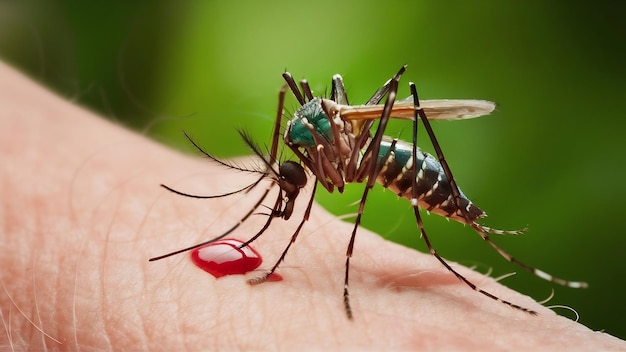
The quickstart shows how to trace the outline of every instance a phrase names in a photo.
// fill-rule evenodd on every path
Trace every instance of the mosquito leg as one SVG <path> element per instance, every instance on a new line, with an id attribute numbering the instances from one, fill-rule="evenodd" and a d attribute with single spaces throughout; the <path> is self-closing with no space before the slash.
<path id="1" fill-rule="evenodd" d="M 349 296 L 349 279 L 350 259 L 352 255 L 356 236 L 357 230 L 360 224 L 366 201 L 368 193 L 371 188 L 369 185 L 369 179 L 368 181 L 368 185 L 365 187 L 363 195 L 360 202 L 358 211 L 357 215 L 346 253 L 345 271 L 344 282 L 344 294 L 343 292 L 345 310 L 348 318 L 352 320 L 353 315 L 350 303 Z M 375 163 L 372 168 L 376 168 Z"/>
<path id="2" fill-rule="evenodd" d="M 518 234 L 524 231 L 505 231 L 492 229 L 476 223 L 472 222 L 468 224 L 504 258 L 508 261 L 513 263 L 541 278 L 565 286 L 576 288 L 587 288 L 587 282 L 582 282 L 568 281 L 551 275 L 538 269 L 532 267 L 516 259 L 494 243 L 487 234 L 487 232 L 498 234 Z M 423 123 L 426 129 L 446 175 L 451 186 L 452 193 L 459 206 L 460 202 L 460 192 L 447 163 L 424 111 L 420 109 L 416 111 Z M 419 106 L 419 102 L 415 86 L 412 81 L 409 86 L 414 97 L 414 102 L 415 106 Z M 467 210 L 463 207 L 458 206 L 467 217 Z M 417 116 L 414 118 L 417 120 Z"/>
<path id="3" fill-rule="evenodd" d="M 365 105 L 367 105 L 378 104 L 389 90 L 390 83 L 393 79 L 393 78 L 389 80 L 388 80 L 384 85 L 375 92 Z M 399 78 L 405 71 L 407 67 L 407 65 L 403 65 L 396 75 Z"/>
<path id="4" fill-rule="evenodd" d="M 437 252 L 432 246 L 424 228 L 421 217 L 419 213 L 419 208 L 415 205 L 413 206 L 415 215 L 421 235 L 425 242 L 430 252 L 445 268 L 456 276 L 460 280 L 472 289 L 494 300 L 498 301 L 515 309 L 528 313 L 532 315 L 537 315 L 537 312 L 502 299 L 488 292 L 481 289 L 462 275 L 453 269 Z"/>
<path id="5" fill-rule="evenodd" d="M 494 300 L 498 301 L 511 307 L 531 314 L 536 316 L 536 312 L 502 299 L 490 293 L 479 288 L 474 284 L 456 271 L 441 257 L 432 246 L 424 228 L 420 214 L 418 205 L 417 170 L 417 163 L 414 161 L 417 160 L 417 143 L 418 121 L 418 109 L 415 113 L 416 115 L 413 124 L 413 135 L 412 140 L 413 144 L 412 155 L 413 160 L 411 169 L 412 175 L 412 196 L 411 203 L 413 207 L 416 220 L 422 237 L 426 243 L 430 253 L 451 272 L 460 280 L 474 290 Z M 411 89 L 413 96 L 415 106 L 419 106 L 419 102 L 414 83 L 410 83 Z"/>
<path id="6" fill-rule="evenodd" d="M 393 77 L 390 83 L 388 96 L 384 106 L 383 112 L 376 132 L 373 138 L 370 142 L 361 160 L 366 160 L 371 157 L 373 161 L 372 165 L 377 165 L 378 154 L 381 142 L 394 104 L 400 76 L 404 70 L 402 70 Z M 369 179 L 367 185 L 371 188 L 375 182 L 376 175 L 375 171 L 377 166 L 373 166 L 368 170 L 359 168 L 357 175 L 357 179 L 362 179 L 362 175 L 367 171 Z"/>
<path id="7" fill-rule="evenodd" d="M 460 209 L 466 219 L 470 219 L 465 207 L 461 206 L 461 198 L 459 189 L 446 160 L 426 115 L 423 109 L 416 109 L 416 114 L 415 119 L 420 118 L 428 134 L 439 161 L 442 166 L 445 175 L 451 187 L 451 192 L 459 209 Z M 414 103 L 416 107 L 419 107 L 419 100 L 416 88 L 414 82 L 409 82 L 411 93 L 414 98 Z M 468 221 L 467 224 L 472 223 Z"/>
<path id="8" fill-rule="evenodd" d="M 250 244 L 263 234 L 269 227 L 274 218 L 278 217 L 278 216 L 281 212 L 282 205 L 283 199 L 283 194 L 282 190 L 279 190 L 276 201 L 272 209 L 272 214 L 268 218 L 268 219 L 260 230 L 251 238 L 244 243 L 238 246 L 241 248 L 248 246 Z"/>
<path id="9" fill-rule="evenodd" d="M 347 96 L 341 75 L 337 74 L 333 76 L 332 81 L 331 100 L 333 100 L 337 103 L 343 105 L 349 105 Z"/>
<path id="10" fill-rule="evenodd" d="M 304 94 L 307 98 L 310 101 L 314 99 L 313 95 L 307 80 L 304 79 L 300 81 L 300 85 Z"/>
<path id="11" fill-rule="evenodd" d="M 374 119 L 371 119 L 364 122 L 359 131 L 353 131 L 355 134 L 360 133 L 353 146 L 349 161 L 345 168 L 345 176 L 346 182 L 351 182 L 355 180 L 361 180 L 366 176 L 362 174 L 358 176 L 356 173 L 358 160 L 360 160 L 359 155 L 360 152 L 365 145 L 366 140 L 370 138 L 370 134 L 369 132 L 374 123 Z M 406 69 L 406 65 L 404 65 L 396 74 L 393 78 L 389 80 L 380 88 L 372 96 L 365 105 L 374 105 L 379 103 L 385 95 L 389 92 L 391 81 L 399 79 Z M 335 75 L 333 78 L 333 88 L 331 97 L 339 104 L 345 105 L 349 105 L 346 95 L 345 102 L 340 100 L 341 95 L 345 96 L 345 89 L 341 75 Z M 367 168 L 362 168 L 362 170 L 367 170 Z"/>
<path id="12" fill-rule="evenodd" d="M 284 260 L 287 253 L 291 246 L 296 240 L 297 237 L 305 222 L 308 221 L 312 207 L 317 186 L 317 180 L 314 180 L 314 184 L 311 196 L 303 217 L 299 225 L 293 234 L 290 241 L 272 268 L 267 272 L 264 275 L 248 280 L 248 284 L 254 285 L 259 284 L 264 282 L 275 272 L 278 267 Z"/>
<path id="13" fill-rule="evenodd" d="M 520 230 L 505 230 L 495 229 L 481 224 L 475 223 L 473 223 L 477 226 L 484 232 L 487 233 L 499 235 L 519 235 L 524 233 L 528 230 L 526 227 Z"/>
<path id="14" fill-rule="evenodd" d="M 284 79 L 290 88 L 292 92 L 300 104 L 300 105 L 304 105 L 306 102 L 302 93 L 298 87 L 297 84 L 290 73 L 286 72 L 282 74 L 282 75 Z"/>
<path id="15" fill-rule="evenodd" d="M 369 178 L 367 184 L 360 202 L 356 221 L 351 236 L 346 255 L 345 273 L 344 282 L 344 304 L 347 315 L 350 320 L 353 316 L 349 300 L 349 292 L 348 288 L 349 278 L 349 272 L 350 258 L 352 255 L 356 234 L 358 227 L 360 223 L 369 190 L 374 186 L 369 184 Z M 391 154 L 396 144 L 397 140 L 394 140 L 382 160 L 387 160 Z M 374 169 L 376 174 L 380 173 L 384 163 L 380 163 L 380 165 L 375 164 L 371 168 Z"/>
<path id="16" fill-rule="evenodd" d="M 445 175 L 450 185 L 452 194 L 458 209 L 462 212 L 467 224 L 473 224 L 473 219 L 469 216 L 467 208 L 461 205 L 461 196 L 459 188 L 443 153 L 428 119 L 423 109 L 417 109 L 415 112 L 415 120 L 420 119 L 424 125 L 437 156 L 438 160 L 442 166 Z M 484 232 L 496 234 L 503 234 L 516 235 L 524 233 L 527 229 L 517 230 L 500 230 L 481 225 L 475 224 L 481 227 Z M 414 105 L 419 108 L 419 100 L 416 88 L 414 82 L 409 82 L 411 93 L 414 98 Z"/>
<path id="17" fill-rule="evenodd" d="M 369 190 L 373 187 L 376 181 L 376 177 L 384 163 L 377 162 L 380 145 L 395 99 L 399 80 L 402 70 L 393 77 L 390 83 L 389 91 L 377 130 L 374 137 L 363 156 L 363 160 L 369 157 L 371 162 L 369 167 L 367 183 L 360 202 L 358 211 L 346 254 L 346 258 L 344 284 L 344 305 L 348 318 L 352 319 L 353 315 L 349 299 L 349 271 L 350 261 L 353 251 L 357 230 L 360 224 L 366 201 Z"/>
<path id="18" fill-rule="evenodd" d="M 559 284 L 565 286 L 575 288 L 587 288 L 588 286 L 587 282 L 582 282 L 570 281 L 555 277 L 545 272 L 528 265 L 518 260 L 509 254 L 504 250 L 492 241 L 487 234 L 483 231 L 480 225 L 474 223 L 470 226 L 493 248 L 503 257 L 508 261 L 513 263 L 524 269 L 545 280 Z"/>
<path id="19" fill-rule="evenodd" d="M 284 85 L 279 92 L 279 97 L 278 101 L 277 114 L 275 118 L 274 128 L 272 136 L 272 145 L 270 151 L 270 155 L 269 164 L 274 166 L 277 162 L 277 155 L 278 145 L 280 138 L 280 130 L 282 119 L 286 91 L 286 87 Z"/>

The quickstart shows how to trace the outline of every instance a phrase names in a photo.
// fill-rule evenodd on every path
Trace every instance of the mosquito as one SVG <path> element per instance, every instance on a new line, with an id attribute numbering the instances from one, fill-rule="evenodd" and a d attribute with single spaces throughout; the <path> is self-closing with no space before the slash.
<path id="1" fill-rule="evenodd" d="M 256 181 L 241 189 L 215 196 L 199 196 L 178 191 L 162 184 L 168 190 L 183 196 L 198 198 L 216 198 L 249 191 L 268 178 L 272 181 L 251 209 L 234 225 L 222 235 L 199 244 L 149 259 L 155 261 L 214 242 L 230 234 L 260 208 L 275 184 L 279 190 L 267 220 L 260 230 L 240 247 L 249 245 L 266 231 L 275 218 L 290 219 L 300 190 L 307 184 L 307 169 L 314 179 L 314 185 L 305 211 L 289 242 L 271 269 L 261 276 L 248 280 L 249 284 L 258 284 L 266 281 L 282 262 L 309 217 L 318 184 L 332 193 L 335 189 L 342 194 L 346 183 L 365 183 L 346 253 L 343 296 L 345 310 L 349 320 L 353 318 L 349 290 L 350 262 L 358 229 L 361 222 L 369 192 L 377 183 L 409 201 L 413 208 L 417 225 L 430 253 L 451 273 L 476 292 L 516 309 L 534 315 L 535 311 L 502 299 L 480 288 L 455 270 L 434 249 L 424 227 L 420 213 L 420 208 L 469 226 L 505 259 L 545 280 L 573 288 L 586 288 L 588 283 L 561 279 L 517 260 L 491 240 L 490 235 L 518 235 L 526 230 L 497 230 L 476 222 L 487 214 L 460 191 L 428 120 L 453 120 L 474 118 L 492 113 L 496 105 L 492 102 L 481 100 L 419 100 L 415 83 L 409 82 L 411 94 L 408 98 L 396 101 L 399 80 L 406 69 L 406 64 L 362 105 L 350 105 L 341 75 L 333 76 L 330 98 L 314 97 L 307 80 L 300 80 L 300 87 L 289 72 L 282 73 L 285 83 L 279 93 L 278 106 L 268 158 L 245 131 L 240 131 L 243 140 L 263 162 L 265 169 L 246 169 L 219 159 L 206 152 L 186 134 L 191 143 L 206 156 L 216 162 L 233 169 L 261 174 Z M 288 121 L 282 138 L 284 143 L 299 160 L 279 163 L 278 156 L 285 99 L 288 87 L 300 105 Z M 385 136 L 386 125 L 391 118 L 412 120 L 412 143 Z M 417 145 L 417 131 L 420 120 L 427 133 L 437 156 L 422 151 Z"/>

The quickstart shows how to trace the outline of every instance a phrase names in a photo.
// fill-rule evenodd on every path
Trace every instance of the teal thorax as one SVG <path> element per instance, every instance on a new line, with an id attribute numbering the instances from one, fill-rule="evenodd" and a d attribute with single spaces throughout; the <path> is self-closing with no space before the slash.
<path id="1" fill-rule="evenodd" d="M 329 118 L 322 108 L 320 99 L 316 98 L 301 106 L 295 113 L 290 123 L 288 132 L 285 136 L 285 140 L 288 144 L 306 148 L 315 146 L 316 144 L 310 129 L 306 124 L 311 125 L 314 131 L 320 136 L 328 141 L 333 142 L 333 136 Z"/>

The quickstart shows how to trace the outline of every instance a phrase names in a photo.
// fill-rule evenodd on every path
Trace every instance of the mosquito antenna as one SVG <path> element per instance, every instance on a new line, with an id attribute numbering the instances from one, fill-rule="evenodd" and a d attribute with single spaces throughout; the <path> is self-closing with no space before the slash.
<path id="1" fill-rule="evenodd" d="M 258 170 L 244 168 L 239 166 L 222 160 L 213 156 L 205 151 L 185 132 L 183 132 L 185 136 L 194 146 L 197 149 L 203 154 L 215 162 L 226 167 L 234 169 L 239 171 L 259 174 L 263 174 L 256 181 L 240 189 L 227 193 L 216 195 L 196 195 L 176 190 L 162 183 L 160 186 L 176 194 L 187 197 L 201 199 L 209 199 L 225 197 L 239 193 L 243 191 L 248 192 L 259 184 L 267 175 L 265 172 Z"/>
<path id="2" fill-rule="evenodd" d="M 252 169 L 245 168 L 229 162 L 225 161 L 214 156 L 207 152 L 194 141 L 187 133 L 183 131 L 185 136 L 192 144 L 192 145 L 204 155 L 213 161 L 217 163 L 226 167 L 234 169 L 239 171 L 253 173 L 263 173 L 263 171 Z"/>
<path id="3" fill-rule="evenodd" d="M 192 198 L 203 199 L 209 199 L 225 197 L 239 193 L 243 191 L 248 191 L 256 186 L 263 178 L 259 178 L 258 180 L 240 189 L 230 192 L 222 194 L 216 195 L 196 195 L 183 192 L 174 189 L 166 185 L 163 184 L 159 185 L 169 191 L 179 195 Z"/>
<path id="4" fill-rule="evenodd" d="M 275 156 L 270 155 L 270 161 L 267 160 L 259 147 L 246 130 L 242 129 L 238 131 L 241 137 L 246 144 L 263 162 L 266 166 L 268 170 L 278 178 L 280 176 L 276 170 L 275 171 L 272 164 L 276 162 Z"/>

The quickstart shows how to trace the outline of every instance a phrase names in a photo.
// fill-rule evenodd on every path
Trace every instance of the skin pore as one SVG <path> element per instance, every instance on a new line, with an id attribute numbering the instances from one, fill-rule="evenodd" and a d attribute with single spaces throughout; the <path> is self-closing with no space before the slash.
<path id="1" fill-rule="evenodd" d="M 232 171 L 201 158 L 184 155 L 116 125 L 54 95 L 6 65 L 0 63 L 0 251 L 0 350 L 154 350 L 313 349 L 424 350 L 626 350 L 626 343 L 609 335 L 592 331 L 473 271 L 453 264 L 467 278 L 500 297 L 537 311 L 540 315 L 534 317 L 491 300 L 469 289 L 443 268 L 434 257 L 390 242 L 362 228 L 358 233 L 351 270 L 351 300 L 356 319 L 348 321 L 343 310 L 342 291 L 345 251 L 352 227 L 314 206 L 311 217 L 279 270 L 284 280 L 250 287 L 242 276 L 228 276 L 217 280 L 192 265 L 187 254 L 149 263 L 148 258 L 211 238 L 232 226 L 258 197 L 262 189 L 245 196 L 203 200 L 180 197 L 159 188 L 160 183 L 201 194 L 219 194 L 249 184 L 254 177 Z M 287 243 L 298 222 L 278 220 L 253 246 L 266 258 L 262 268 L 269 268 Z M 257 215 L 231 235 L 244 241 L 256 233 L 266 218 Z M 300 217 L 309 197 L 311 184 L 302 190 L 293 218 Z M 260 275 L 261 271 L 247 274 L 248 279 Z"/>

